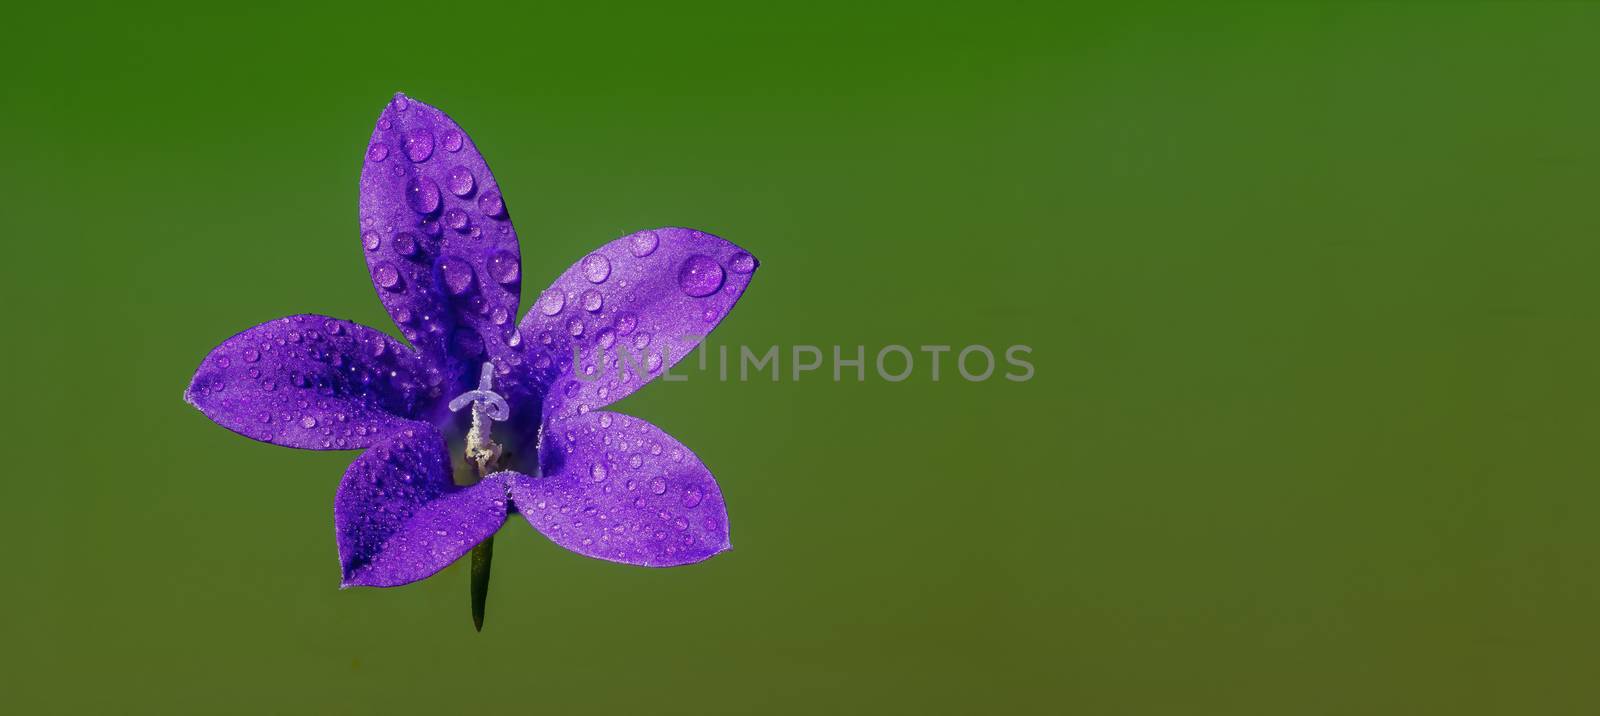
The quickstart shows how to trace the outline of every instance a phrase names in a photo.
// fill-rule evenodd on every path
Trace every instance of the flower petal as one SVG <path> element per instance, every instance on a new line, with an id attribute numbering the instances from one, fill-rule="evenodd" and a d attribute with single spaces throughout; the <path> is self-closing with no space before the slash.
<path id="1" fill-rule="evenodd" d="M 426 371 L 415 353 L 391 336 L 355 323 L 311 314 L 289 316 L 250 328 L 230 338 L 211 351 L 197 369 L 184 395 L 186 401 L 225 428 L 264 442 L 304 449 L 360 449 L 407 425 L 439 394 L 438 373 Z"/>
<path id="2" fill-rule="evenodd" d="M 536 382 L 549 387 L 543 412 L 546 417 L 565 418 L 618 401 L 671 367 L 693 350 L 733 307 L 752 277 L 758 261 L 738 246 L 713 235 L 682 228 L 664 228 L 634 233 L 606 244 L 573 265 L 542 295 L 534 300 L 520 327 Z M 573 366 L 574 348 L 581 349 L 576 370 Z"/>
<path id="3" fill-rule="evenodd" d="M 563 548 L 591 557 L 641 566 L 664 567 L 698 562 L 730 548 L 726 511 L 720 489 L 707 468 L 682 444 L 647 421 L 611 412 L 594 412 L 547 427 L 541 458 L 544 477 L 510 474 L 509 491 L 515 508 L 540 532 Z"/>
<path id="4" fill-rule="evenodd" d="M 335 498 L 336 532 L 344 587 L 357 586 L 391 587 L 421 580 L 443 569 L 499 529 L 508 511 L 504 478 L 493 476 L 465 489 L 452 484 L 450 462 L 444 437 L 429 426 L 420 424 L 395 434 L 358 457 L 347 470 Z"/>
<path id="5" fill-rule="evenodd" d="M 440 110 L 399 94 L 384 108 L 367 148 L 360 183 L 360 226 L 363 251 L 379 297 L 404 334 L 431 361 L 443 367 L 449 357 L 458 358 L 474 376 L 483 356 L 503 356 L 517 317 L 521 277 L 518 241 L 493 174 L 467 134 Z"/>

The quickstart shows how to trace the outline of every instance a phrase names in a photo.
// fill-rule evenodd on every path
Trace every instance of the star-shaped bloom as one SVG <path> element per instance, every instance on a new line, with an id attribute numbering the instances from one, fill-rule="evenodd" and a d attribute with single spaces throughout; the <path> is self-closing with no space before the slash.
<path id="1" fill-rule="evenodd" d="M 378 295 L 410 346 L 374 328 L 306 313 L 263 323 L 229 338 L 205 356 L 184 397 L 219 425 L 256 440 L 302 449 L 364 449 L 344 474 L 333 505 L 343 586 L 396 586 L 427 578 L 495 534 L 510 514 L 519 514 L 550 540 L 581 555 L 634 565 L 661 567 L 697 562 L 729 548 L 727 515 L 719 486 L 694 452 L 645 420 L 600 410 L 649 383 L 687 355 L 738 301 L 758 264 L 748 252 L 714 235 L 685 228 L 647 229 L 604 244 L 572 265 L 518 318 L 521 278 L 519 243 L 499 187 L 475 144 L 455 122 L 435 108 L 398 94 L 383 110 L 367 147 L 360 182 L 360 247 Z"/>

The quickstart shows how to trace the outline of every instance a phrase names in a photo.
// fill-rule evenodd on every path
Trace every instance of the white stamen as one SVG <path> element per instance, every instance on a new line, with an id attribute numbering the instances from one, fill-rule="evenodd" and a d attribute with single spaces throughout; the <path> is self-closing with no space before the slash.
<path id="1" fill-rule="evenodd" d="M 509 417 L 509 407 L 504 398 L 492 390 L 493 364 L 486 361 L 482 367 L 478 388 L 459 395 L 448 403 L 449 410 L 456 412 L 470 404 L 472 408 L 472 425 L 466 437 L 466 457 L 477 464 L 481 476 L 490 473 L 490 468 L 499 458 L 501 447 L 489 439 L 493 421 L 506 421 Z"/>

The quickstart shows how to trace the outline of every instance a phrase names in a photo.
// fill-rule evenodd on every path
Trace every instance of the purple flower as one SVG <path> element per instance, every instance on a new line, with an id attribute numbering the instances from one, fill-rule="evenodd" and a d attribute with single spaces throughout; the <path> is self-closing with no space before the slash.
<path id="1" fill-rule="evenodd" d="M 657 568 L 697 562 L 729 548 L 727 518 L 720 488 L 702 462 L 680 442 L 647 421 L 599 409 L 634 392 L 681 360 L 735 305 L 758 265 L 747 251 L 714 235 L 682 228 L 650 229 L 619 238 L 581 258 L 536 297 L 519 323 L 520 247 L 495 178 L 471 139 L 440 110 L 397 94 L 382 112 L 366 151 L 360 183 L 360 246 L 379 297 L 414 350 L 382 332 L 343 320 L 305 313 L 267 322 L 231 337 L 205 356 L 184 399 L 229 430 L 265 442 L 303 449 L 365 449 L 346 470 L 333 505 L 343 586 L 388 587 L 425 579 L 487 540 L 513 512 L 560 546 L 590 557 Z"/>

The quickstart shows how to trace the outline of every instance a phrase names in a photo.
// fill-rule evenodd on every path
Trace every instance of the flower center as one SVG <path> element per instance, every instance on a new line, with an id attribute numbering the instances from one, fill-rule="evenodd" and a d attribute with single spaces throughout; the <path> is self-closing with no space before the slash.
<path id="1" fill-rule="evenodd" d="M 448 405 L 449 410 L 456 412 L 471 404 L 471 427 L 466 438 L 465 454 L 468 461 L 476 465 L 480 479 L 494 471 L 502 450 L 501 445 L 489 440 L 493 421 L 505 422 L 510 416 L 509 407 L 503 397 L 492 390 L 494 364 L 487 362 L 482 365 L 478 387 L 453 398 Z"/>

